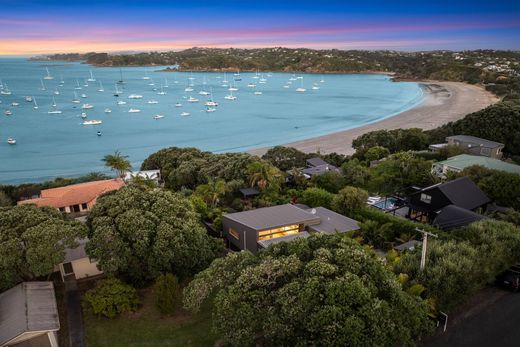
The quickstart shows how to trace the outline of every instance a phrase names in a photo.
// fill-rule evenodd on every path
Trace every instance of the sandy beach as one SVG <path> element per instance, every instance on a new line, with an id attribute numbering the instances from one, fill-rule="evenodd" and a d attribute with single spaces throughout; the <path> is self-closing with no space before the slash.
<path id="1" fill-rule="evenodd" d="M 314 152 L 329 153 L 334 152 L 348 155 L 353 154 L 352 140 L 367 132 L 384 129 L 411 128 L 420 128 L 424 130 L 428 130 L 453 121 L 463 118 L 466 114 L 477 111 L 499 101 L 499 98 L 479 86 L 458 82 L 448 82 L 426 81 L 420 83 L 425 92 L 425 97 L 422 103 L 411 109 L 389 118 L 359 127 L 313 138 L 283 145 L 296 148 L 304 152 Z M 270 148 L 257 148 L 247 152 L 258 155 L 262 155 Z"/>

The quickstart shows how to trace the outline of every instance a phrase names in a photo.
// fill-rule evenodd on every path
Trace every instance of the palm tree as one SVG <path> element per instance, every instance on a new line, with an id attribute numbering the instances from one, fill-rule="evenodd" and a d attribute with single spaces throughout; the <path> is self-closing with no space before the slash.
<path id="1" fill-rule="evenodd" d="M 124 176 L 125 172 L 129 171 L 132 167 L 126 156 L 122 155 L 119 151 L 115 151 L 115 154 L 105 155 L 102 161 L 106 164 L 104 165 L 117 173 L 117 177 L 121 178 Z"/>
<path id="2" fill-rule="evenodd" d="M 221 197 L 227 192 L 227 188 L 225 180 L 219 180 L 215 181 L 210 179 L 207 184 L 199 185 L 196 189 L 195 194 L 201 196 L 204 201 L 210 203 L 215 208 L 219 202 Z"/>
<path id="3" fill-rule="evenodd" d="M 279 186 L 282 175 L 279 169 L 269 164 L 264 162 L 258 161 L 259 162 L 254 162 L 248 165 L 247 170 L 247 174 L 249 178 L 250 183 L 252 187 L 257 186 L 263 190 L 271 187 L 275 188 Z"/>

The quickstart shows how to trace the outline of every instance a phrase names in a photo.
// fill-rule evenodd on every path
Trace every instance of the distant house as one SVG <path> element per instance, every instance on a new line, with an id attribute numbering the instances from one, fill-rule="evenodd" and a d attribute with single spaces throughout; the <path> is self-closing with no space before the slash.
<path id="1" fill-rule="evenodd" d="M 468 210 L 475 210 L 479 208 L 483 208 L 491 201 L 469 177 L 462 177 L 445 183 L 433 185 L 419 190 L 411 195 L 407 198 L 407 203 L 409 210 L 407 217 L 414 220 L 431 223 L 438 215 L 440 211 L 448 205 L 453 205 Z"/>
<path id="2" fill-rule="evenodd" d="M 66 249 L 64 261 L 58 266 L 63 282 L 67 277 L 71 276 L 75 279 L 79 279 L 86 278 L 102 274 L 104 272 L 97 268 L 97 262 L 89 258 L 85 250 L 85 246 L 88 241 L 88 238 L 77 240 L 79 246 L 73 249 Z"/>
<path id="3" fill-rule="evenodd" d="M 224 234 L 234 247 L 241 250 L 248 250 L 254 253 L 274 243 L 291 240 L 297 237 L 308 237 L 310 233 L 317 232 L 329 234 L 358 230 L 359 226 L 356 221 L 322 207 L 311 209 L 303 209 L 290 204 L 275 206 L 224 215 L 222 219 Z"/>
<path id="4" fill-rule="evenodd" d="M 58 347 L 56 332 L 60 329 L 59 319 L 54 289 L 52 282 L 24 282 L 0 294 L 0 346 L 33 347 Z"/>
<path id="5" fill-rule="evenodd" d="M 465 151 L 466 153 L 476 155 L 499 159 L 502 157 L 502 151 L 504 147 L 504 144 L 493 141 L 472 136 L 464 135 L 454 135 L 446 138 L 446 143 L 442 144 L 433 144 L 429 146 L 429 149 L 433 151 L 437 151 L 441 148 L 447 145 L 454 145 L 459 147 Z"/>
<path id="6" fill-rule="evenodd" d="M 144 170 L 140 171 L 136 171 L 132 172 L 133 171 L 126 172 L 124 178 L 123 178 L 125 182 L 130 182 L 133 178 L 138 177 L 154 181 L 157 184 L 159 184 L 161 180 L 160 170 Z"/>
<path id="7" fill-rule="evenodd" d="M 301 173 L 306 179 L 310 179 L 314 176 L 321 175 L 328 172 L 340 172 L 340 169 L 335 166 L 328 163 L 319 157 L 314 157 L 316 158 L 311 158 L 306 160 L 306 168 L 299 169 Z M 291 176 L 292 174 L 292 169 L 286 172 Z"/>
<path id="8" fill-rule="evenodd" d="M 48 206 L 56 208 L 65 213 L 74 213 L 90 211 L 99 196 L 107 192 L 119 189 L 126 184 L 120 179 L 95 181 L 71 185 L 63 187 L 42 190 L 39 197 L 37 198 L 18 201 L 18 204 L 34 204 L 38 206 Z"/>
<path id="9" fill-rule="evenodd" d="M 248 187 L 250 188 L 243 188 L 239 190 L 243 197 L 247 199 L 247 198 L 251 198 L 259 195 L 260 194 L 259 190 L 253 187 Z"/>
<path id="10" fill-rule="evenodd" d="M 432 169 L 432 173 L 443 178 L 450 172 L 460 172 L 466 168 L 472 166 L 477 165 L 485 167 L 489 169 L 497 170 L 507 172 L 520 174 L 520 165 L 511 164 L 500 160 L 482 156 L 478 156 L 465 154 L 461 154 L 433 164 Z"/>

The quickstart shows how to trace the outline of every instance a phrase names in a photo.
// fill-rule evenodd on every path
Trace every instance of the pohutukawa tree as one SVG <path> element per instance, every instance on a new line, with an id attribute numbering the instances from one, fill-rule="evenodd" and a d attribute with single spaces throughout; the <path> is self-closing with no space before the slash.
<path id="1" fill-rule="evenodd" d="M 360 245 L 343 235 L 317 235 L 277 244 L 256 256 L 247 252 L 233 253 L 223 258 L 216 259 L 209 268 L 199 273 L 184 291 L 184 306 L 196 312 L 205 299 L 213 299 L 214 328 L 232 346 L 252 346 L 256 343 L 272 346 L 388 346 L 409 345 L 430 330 L 432 324 L 427 317 L 427 309 L 424 301 L 403 291 L 394 274 L 379 261 L 374 254 L 364 251 Z"/>
<path id="2" fill-rule="evenodd" d="M 162 190 L 146 191 L 135 186 L 127 186 L 117 191 L 109 193 L 99 198 L 89 216 L 88 222 L 91 227 L 90 240 L 87 246 L 87 251 L 90 256 L 98 261 L 100 268 L 107 273 L 121 275 L 136 285 L 141 285 L 152 280 L 162 273 L 172 273 L 182 278 L 190 276 L 207 267 L 211 262 L 223 249 L 223 242 L 209 236 L 199 222 L 199 217 L 189 200 L 178 194 Z"/>
<path id="3" fill-rule="evenodd" d="M 66 248 L 73 248 L 77 246 L 76 238 L 86 237 L 87 229 L 83 223 L 76 221 L 66 221 L 63 216 L 58 210 L 48 207 L 39 208 L 33 205 L 20 205 L 15 207 L 0 208 L 0 291 L 10 288 L 20 282 L 34 280 L 40 277 L 50 275 L 56 265 L 63 262 Z"/>

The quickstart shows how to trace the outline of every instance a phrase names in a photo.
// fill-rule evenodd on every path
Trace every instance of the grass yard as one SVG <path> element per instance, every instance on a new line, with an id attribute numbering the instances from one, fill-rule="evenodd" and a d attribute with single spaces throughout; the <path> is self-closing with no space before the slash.
<path id="1" fill-rule="evenodd" d="M 113 347 L 122 346 L 163 346 L 196 347 L 213 346 L 218 338 L 211 330 L 211 312 L 208 306 L 202 308 L 200 313 L 194 316 L 180 308 L 172 316 L 162 317 L 155 306 L 152 289 L 147 289 L 140 292 L 143 301 L 142 306 L 136 313 L 127 314 L 112 320 L 97 317 L 85 312 L 84 317 L 87 342 L 88 347 L 107 346 Z M 179 308 L 182 303 L 178 302 Z"/>

